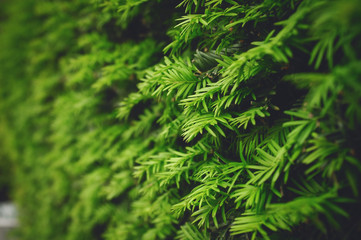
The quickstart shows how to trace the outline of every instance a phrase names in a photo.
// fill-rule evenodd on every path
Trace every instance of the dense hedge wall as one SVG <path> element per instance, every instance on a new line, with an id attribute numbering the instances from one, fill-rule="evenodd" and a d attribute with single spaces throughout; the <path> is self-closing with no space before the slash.
<path id="1" fill-rule="evenodd" d="M 0 128 L 0 188 L 12 186 L 11 194 L 19 208 L 21 226 L 18 230 L 18 238 L 26 240 L 163 239 L 356 239 L 361 230 L 360 180 L 361 138 L 361 5 L 359 0 L 189 0 L 178 1 L 154 0 L 26 0 L 4 0 L 0 9 Z"/>

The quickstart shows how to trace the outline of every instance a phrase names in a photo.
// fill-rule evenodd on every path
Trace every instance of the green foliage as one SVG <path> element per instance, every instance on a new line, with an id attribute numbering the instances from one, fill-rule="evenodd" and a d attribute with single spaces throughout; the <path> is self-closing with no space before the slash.
<path id="1" fill-rule="evenodd" d="M 0 42 L 3 47 L 0 53 L 0 174 L 0 188 L 8 188 L 11 178 L 12 196 L 19 207 L 21 227 L 17 231 L 19 239 L 77 239 L 200 239 L 356 239 L 360 228 L 360 183 L 361 61 L 361 8 L 358 0 L 273 0 L 255 1 L 211 0 L 157 1 L 139 0 L 13 1 L 7 0 L 1 9 Z"/>

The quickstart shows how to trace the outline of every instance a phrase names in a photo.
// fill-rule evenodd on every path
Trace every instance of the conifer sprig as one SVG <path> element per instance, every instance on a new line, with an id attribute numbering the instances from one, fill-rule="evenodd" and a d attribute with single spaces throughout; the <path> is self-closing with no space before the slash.
<path id="1" fill-rule="evenodd" d="M 358 0 L 271 0 L 257 1 L 211 0 L 155 1 L 141 0 L 53 1 L 45 3 L 37 1 L 5 0 L 7 4 L 0 12 L 5 20 L 0 23 L 0 43 L 5 45 L 0 53 L 0 130 L 1 138 L 0 157 L 14 169 L 14 197 L 19 206 L 20 220 L 19 237 L 24 240 L 71 239 L 200 239 L 341 239 L 357 235 L 360 212 L 360 174 L 361 70 L 360 66 L 361 8 Z"/>

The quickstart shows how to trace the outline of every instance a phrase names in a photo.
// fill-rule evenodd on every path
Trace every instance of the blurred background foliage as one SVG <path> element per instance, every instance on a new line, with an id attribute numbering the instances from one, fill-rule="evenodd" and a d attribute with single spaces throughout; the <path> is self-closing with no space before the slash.
<path id="1" fill-rule="evenodd" d="M 357 239 L 361 231 L 360 183 L 361 59 L 361 5 L 359 0 L 189 0 L 177 1 L 155 0 L 26 0 L 2 0 L 0 10 L 0 200 L 14 199 L 19 209 L 21 226 L 17 230 L 17 238 L 26 240 L 157 239 Z"/>

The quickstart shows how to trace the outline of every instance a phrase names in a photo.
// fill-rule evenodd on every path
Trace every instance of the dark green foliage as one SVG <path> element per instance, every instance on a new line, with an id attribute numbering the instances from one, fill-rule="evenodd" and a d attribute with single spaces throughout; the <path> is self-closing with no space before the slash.
<path id="1" fill-rule="evenodd" d="M 253 1 L 213 0 L 155 1 L 143 0 L 11 1 L 2 2 L 0 32 L 1 51 L 0 56 L 0 141 L 1 173 L 11 174 L 13 190 L 12 194 L 19 207 L 21 226 L 18 231 L 19 239 L 108 239 L 356 239 L 360 232 L 360 220 L 361 118 L 361 5 L 359 0 L 275 0 Z M 1 176 L 0 187 L 7 185 L 9 176 Z"/>

